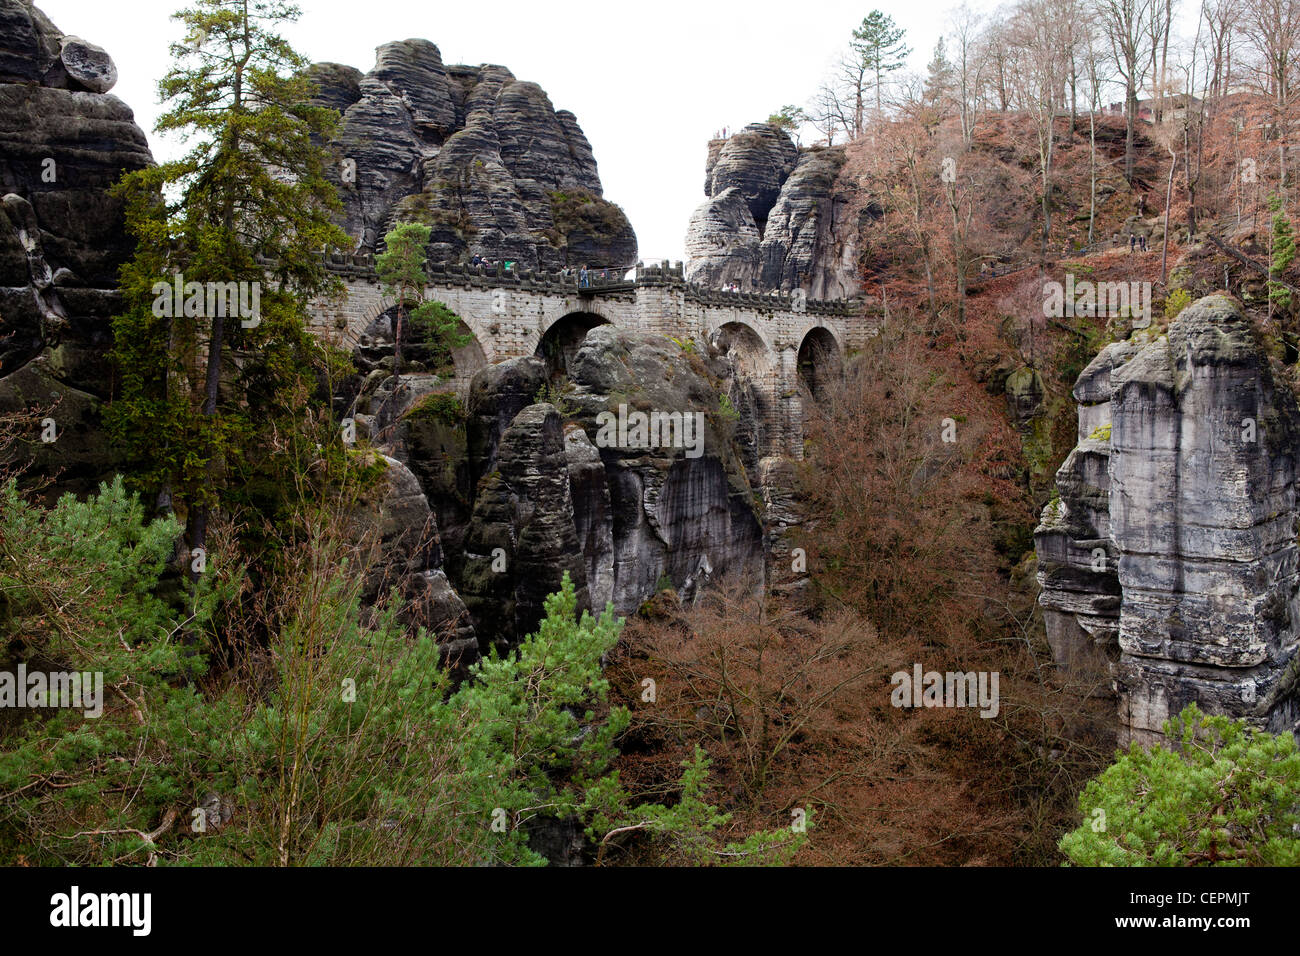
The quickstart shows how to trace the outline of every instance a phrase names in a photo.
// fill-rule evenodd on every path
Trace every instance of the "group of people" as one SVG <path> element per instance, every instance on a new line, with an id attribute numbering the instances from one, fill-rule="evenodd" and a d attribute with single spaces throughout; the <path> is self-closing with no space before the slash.
<path id="1" fill-rule="evenodd" d="M 1144 252 L 1148 251 L 1148 241 L 1146 235 L 1136 235 L 1130 231 L 1129 238 L 1130 255 L 1134 252 L 1135 248 L 1139 251 Z"/>
<path id="2" fill-rule="evenodd" d="M 714 139 L 719 140 L 728 138 L 730 133 L 729 127 L 724 127 L 719 130 L 715 131 Z"/>
<path id="3" fill-rule="evenodd" d="M 590 270 L 586 265 L 582 265 L 577 272 L 578 282 L 579 288 L 590 288 L 593 278 L 599 278 L 606 281 L 609 277 L 609 269 L 601 269 L 598 274 L 595 270 Z M 574 270 L 570 267 L 566 267 L 560 273 L 563 279 L 568 280 L 572 278 L 574 274 Z"/>
<path id="4" fill-rule="evenodd" d="M 475 254 L 470 261 L 470 265 L 474 267 L 495 268 L 497 263 L 491 257 L 486 257 Z M 516 264 L 516 260 L 503 260 L 504 269 L 511 272 Z"/>
<path id="5" fill-rule="evenodd" d="M 559 275 L 566 282 L 576 279 L 579 288 L 590 288 L 595 280 L 608 281 L 611 277 L 610 269 L 606 268 L 595 270 L 584 264 L 576 270 L 572 267 L 566 266 L 560 270 Z M 491 269 L 496 267 L 496 261 L 489 257 L 476 254 L 470 259 L 470 265 L 476 268 L 480 267 Z M 723 284 L 720 291 L 731 293 L 741 293 L 745 291 L 737 281 Z M 513 260 L 504 260 L 505 271 L 511 271 L 517 263 Z M 774 289 L 768 293 L 772 296 L 781 295 L 780 290 Z M 621 274 L 616 270 L 615 277 Z"/>

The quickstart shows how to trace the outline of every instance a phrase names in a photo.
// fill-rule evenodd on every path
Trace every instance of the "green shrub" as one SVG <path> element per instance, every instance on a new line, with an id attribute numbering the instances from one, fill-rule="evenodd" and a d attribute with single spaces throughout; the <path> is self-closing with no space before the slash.
<path id="1" fill-rule="evenodd" d="M 1084 823 L 1060 841 L 1060 850 L 1075 865 L 1154 866 L 1233 865 L 1294 866 L 1300 862 L 1300 754 L 1291 733 L 1275 736 L 1222 716 L 1206 716 L 1193 704 L 1163 726 L 1170 744 L 1145 749 L 1135 744 L 1099 777 L 1088 783 L 1079 800 Z"/>
<path id="2" fill-rule="evenodd" d="M 1192 302 L 1191 293 L 1185 289 L 1175 289 L 1166 296 L 1164 307 L 1164 317 L 1167 322 L 1171 322 L 1179 316 Z"/>
<path id="3" fill-rule="evenodd" d="M 0 487 L 0 614 L 4 668 L 26 660 L 30 669 L 102 672 L 105 701 L 98 719 L 78 709 L 2 710 L 0 730 L 0 862 L 46 865 L 172 864 L 177 865 L 424 865 L 537 864 L 545 862 L 528 841 L 540 817 L 578 820 L 603 858 L 626 839 L 666 840 L 696 862 L 781 862 L 789 859 L 805 837 L 781 831 L 755 834 L 736 847 L 723 846 L 713 832 L 729 819 L 703 800 L 709 762 L 701 752 L 688 762 L 671 805 L 635 799 L 611 769 L 629 714 L 608 706 L 602 662 L 623 628 L 611 611 L 576 618 L 576 592 L 569 578 L 549 599 L 540 629 L 506 657 L 481 660 L 454 694 L 432 635 L 405 633 L 395 595 L 373 607 L 364 598 L 368 553 L 346 516 L 315 509 L 299 522 L 307 531 L 256 595 L 233 557 L 215 549 L 196 588 L 168 602 L 167 567 L 179 529 L 173 520 L 145 521 L 143 508 L 118 481 L 84 503 L 67 496 L 50 510 L 23 500 L 12 481 Z M 237 627 L 244 639 L 233 662 L 215 656 L 216 638 Z"/>

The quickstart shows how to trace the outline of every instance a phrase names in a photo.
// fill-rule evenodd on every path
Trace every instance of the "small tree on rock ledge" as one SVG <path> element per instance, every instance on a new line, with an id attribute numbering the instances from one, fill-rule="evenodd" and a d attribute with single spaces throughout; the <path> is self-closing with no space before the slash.
<path id="1" fill-rule="evenodd" d="M 384 238 L 385 251 L 376 258 L 376 270 L 385 294 L 395 299 L 397 309 L 394 328 L 394 395 L 400 382 L 403 336 L 407 314 L 418 335 L 417 339 L 430 345 L 449 359 L 452 351 L 469 343 L 471 336 L 459 332 L 461 318 L 443 303 L 424 297 L 428 280 L 425 270 L 425 250 L 431 234 L 430 226 L 412 222 L 397 224 Z"/>

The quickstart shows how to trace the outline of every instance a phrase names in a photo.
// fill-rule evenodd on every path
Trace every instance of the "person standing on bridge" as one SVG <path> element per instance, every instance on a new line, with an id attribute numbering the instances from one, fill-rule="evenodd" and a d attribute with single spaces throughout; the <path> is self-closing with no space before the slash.
<path id="1" fill-rule="evenodd" d="M 585 264 L 580 268 L 579 275 L 579 288 L 588 288 L 590 285 L 590 276 L 586 265 Z"/>

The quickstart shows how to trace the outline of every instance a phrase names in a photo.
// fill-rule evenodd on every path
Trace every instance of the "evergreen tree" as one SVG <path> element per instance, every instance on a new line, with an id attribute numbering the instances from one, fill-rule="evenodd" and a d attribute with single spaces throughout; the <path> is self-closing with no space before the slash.
<path id="1" fill-rule="evenodd" d="M 137 242 L 136 256 L 122 269 L 121 288 L 127 309 L 114 320 L 115 349 L 122 382 L 109 414 L 109 425 L 137 483 L 155 493 L 164 511 L 174 501 L 184 509 L 190 551 L 204 548 L 211 509 L 224 500 L 272 511 L 289 473 L 300 474 L 302 449 L 322 442 L 327 421 L 308 442 L 294 443 L 308 417 L 301 414 L 317 377 L 339 371 L 305 328 L 310 299 L 338 289 L 319 256 L 322 249 L 346 244 L 348 238 L 330 222 L 339 198 L 323 173 L 324 154 L 316 142 L 329 135 L 338 113 L 309 105 L 312 88 L 302 71 L 308 63 L 275 31 L 300 15 L 297 8 L 280 0 L 201 0 L 172 16 L 187 30 L 188 42 L 170 45 L 174 66 L 158 85 L 168 109 L 155 125 L 159 133 L 180 133 L 195 144 L 183 158 L 129 175 L 118 189 L 127 201 L 127 225 Z"/>
<path id="2" fill-rule="evenodd" d="M 1275 305 L 1284 312 L 1290 310 L 1292 303 L 1291 292 L 1286 286 L 1271 280 L 1282 279 L 1295 257 L 1296 250 L 1291 223 L 1280 196 L 1275 195 L 1269 198 L 1269 208 L 1273 212 L 1271 237 L 1272 241 L 1272 252 L 1270 266 L 1269 296 L 1271 305 Z"/>
<path id="3" fill-rule="evenodd" d="M 709 762 L 700 747 L 684 765 L 679 798 L 674 804 L 638 803 L 623 787 L 613 763 L 618 754 L 616 742 L 631 720 L 627 709 L 607 706 L 609 684 L 600 661 L 617 643 L 624 622 L 614 617 L 612 604 L 597 619 L 585 611 L 578 618 L 576 591 L 566 571 L 560 591 L 548 596 L 539 630 L 503 659 L 489 658 L 475 665 L 470 678 L 440 714 L 469 731 L 462 736 L 462 792 L 467 795 L 469 833 L 496 835 L 485 847 L 495 862 L 536 865 L 545 862 L 528 844 L 528 822 L 540 818 L 578 818 L 603 858 L 613 839 L 639 832 L 666 841 L 693 863 L 736 861 L 750 864 L 787 862 L 803 844 L 806 835 L 788 830 L 759 831 L 740 843 L 719 847 L 712 833 L 730 819 L 703 799 Z"/>
<path id="4" fill-rule="evenodd" d="M 925 104 L 942 116 L 945 101 L 951 96 L 955 72 L 953 66 L 947 59 L 945 40 L 941 37 L 936 44 L 932 59 L 927 65 L 927 73 L 924 89 Z"/>
<path id="5" fill-rule="evenodd" d="M 873 10 L 854 31 L 851 43 L 851 49 L 865 75 L 872 77 L 877 118 L 882 114 L 882 92 L 887 75 L 903 67 L 911 50 L 903 41 L 905 30 L 897 26 L 891 17 L 878 10 Z M 863 127 L 863 89 L 859 86 L 856 99 L 857 126 L 860 131 Z"/>
<path id="6" fill-rule="evenodd" d="M 805 111 L 800 107 L 793 105 L 785 105 L 778 111 L 769 116 L 767 122 L 792 135 L 796 133 L 801 126 L 809 120 Z"/>
<path id="7" fill-rule="evenodd" d="M 376 257 L 376 270 L 385 294 L 396 301 L 396 311 L 394 321 L 394 395 L 400 382 L 403 337 L 406 330 L 408 313 L 416 340 L 431 345 L 438 358 L 449 361 L 453 350 L 468 344 L 473 337 L 459 331 L 462 324 L 460 317 L 442 302 L 424 298 L 428 280 L 425 270 L 425 250 L 431 234 L 431 226 L 406 221 L 397 225 L 384 236 L 385 251 Z"/>
<path id="8" fill-rule="evenodd" d="M 1158 745 L 1148 749 L 1135 744 L 1080 794 L 1083 824 L 1061 840 L 1060 849 L 1076 865 L 1171 866 L 1212 865 L 1296 866 L 1300 861 L 1300 757 L 1293 734 L 1271 735 L 1222 716 L 1205 716 L 1193 704 L 1163 726 L 1170 746 Z"/>

